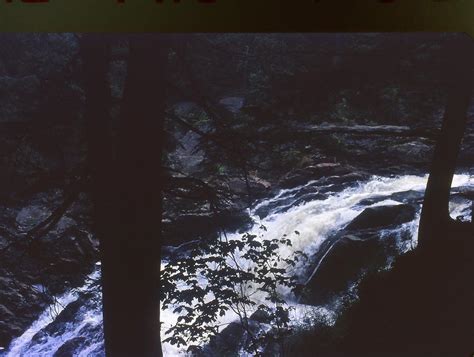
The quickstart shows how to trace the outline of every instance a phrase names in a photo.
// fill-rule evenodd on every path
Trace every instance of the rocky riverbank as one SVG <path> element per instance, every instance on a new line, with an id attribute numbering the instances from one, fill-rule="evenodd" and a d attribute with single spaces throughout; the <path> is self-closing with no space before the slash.
<path id="1" fill-rule="evenodd" d="M 349 182 L 367 179 L 372 174 L 391 175 L 426 172 L 433 148 L 433 141 L 424 137 L 371 136 L 369 129 L 366 134 L 359 132 L 355 136 L 350 133 L 328 134 L 336 144 L 331 150 L 314 145 L 314 138 L 306 136 L 303 140 L 288 141 L 279 145 L 282 152 L 305 152 L 286 172 L 279 167 L 270 166 L 265 172 L 252 172 L 246 179 L 234 174 L 236 170 L 218 176 L 209 174 L 203 166 L 203 152 L 197 151 L 198 135 L 190 131 L 181 134 L 182 146 L 169 156 L 173 158 L 173 166 L 184 171 L 184 176 L 176 175 L 175 179 L 195 174 L 204 182 L 211 182 L 214 188 L 226 194 L 219 207 L 211 208 L 208 200 L 166 199 L 163 223 L 163 239 L 165 246 L 176 246 L 198 239 L 205 239 L 216 235 L 218 228 L 229 231 L 242 230 L 252 224 L 246 208 L 256 200 L 272 196 L 282 189 L 288 189 L 314 180 L 327 181 L 333 186 L 333 192 L 341 189 Z M 80 198 L 70 207 L 49 232 L 31 243 L 26 252 L 24 243 L 13 245 L 0 263 L 2 295 L 0 310 L 0 346 L 6 346 L 11 339 L 21 333 L 51 301 L 51 296 L 60 293 L 73 286 L 78 286 L 98 258 L 98 244 L 92 233 L 90 218 L 90 203 L 85 194 L 81 194 Z M 0 247 L 5 248 L 13 242 L 18 242 L 37 226 L 46 220 L 64 200 L 66 194 L 58 188 L 5 201 L 1 208 L 1 226 Z M 364 245 L 366 240 L 349 238 L 338 243 L 342 252 L 348 246 Z M 469 153 L 473 146 L 467 139 L 460 164 L 468 166 L 472 157 Z M 164 254 L 173 249 L 165 247 Z M 260 211 L 261 218 L 266 212 Z"/>
<path id="2" fill-rule="evenodd" d="M 3 252 L 0 264 L 0 347 L 7 347 L 11 339 L 23 333 L 45 308 L 52 303 L 53 298 L 72 288 L 82 285 L 86 275 L 90 273 L 94 264 L 98 259 L 98 243 L 91 232 L 90 211 L 90 203 L 85 195 L 79 195 L 76 201 L 54 222 L 51 219 L 64 200 L 63 192 L 59 190 L 50 190 L 20 199 L 16 199 L 0 206 L 1 228 L 0 248 Z M 48 222 L 48 230 L 43 234 L 31 234 L 40 226 Z"/>

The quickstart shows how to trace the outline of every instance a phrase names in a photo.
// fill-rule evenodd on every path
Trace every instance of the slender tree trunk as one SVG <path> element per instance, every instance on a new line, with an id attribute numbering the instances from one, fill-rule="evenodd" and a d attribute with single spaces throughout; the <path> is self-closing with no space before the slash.
<path id="1" fill-rule="evenodd" d="M 167 60 L 166 36 L 162 35 L 130 35 L 130 54 L 123 101 L 121 109 L 121 125 L 119 131 L 119 143 L 114 159 L 108 140 L 108 107 L 110 92 L 106 79 L 107 69 L 106 45 L 99 35 L 84 35 L 82 47 L 84 62 L 89 149 L 96 217 L 96 230 L 101 242 L 104 327 L 106 355 L 114 357 L 161 356 L 160 329 L 159 289 L 161 213 L 161 190 L 160 173 L 163 136 L 163 119 L 165 107 L 164 77 Z"/>
<path id="2" fill-rule="evenodd" d="M 472 70 L 474 62 L 473 50 L 474 42 L 466 37 L 453 44 L 453 57 L 455 61 L 452 66 L 452 80 L 448 89 L 447 105 L 440 134 L 435 149 L 421 215 L 419 233 L 419 246 L 422 248 L 445 239 L 451 222 L 449 211 L 449 200 L 451 186 L 462 141 L 466 126 L 467 113 L 471 99 L 473 87 L 473 75 Z"/>
<path id="3" fill-rule="evenodd" d="M 100 241 L 101 263 L 101 276 L 102 288 L 104 335 L 107 353 L 113 339 L 112 329 L 114 310 L 113 304 L 114 262 L 113 258 L 115 254 L 110 237 L 115 236 L 115 225 L 117 214 L 117 188 L 115 187 L 114 174 L 115 169 L 109 131 L 110 119 L 109 108 L 111 92 L 107 79 L 107 74 L 109 67 L 109 46 L 105 35 L 91 34 L 84 34 L 80 41 L 80 47 L 83 66 L 83 81 L 86 100 L 85 111 L 85 118 L 88 149 L 88 166 L 91 179 L 91 191 L 94 204 L 94 229 Z"/>

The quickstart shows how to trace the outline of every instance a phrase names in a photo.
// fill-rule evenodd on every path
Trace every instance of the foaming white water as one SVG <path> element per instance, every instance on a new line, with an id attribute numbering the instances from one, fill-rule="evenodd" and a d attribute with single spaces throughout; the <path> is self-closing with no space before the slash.
<path id="1" fill-rule="evenodd" d="M 427 176 L 406 175 L 398 177 L 388 177 L 373 176 L 369 181 L 354 183 L 334 193 L 328 194 L 327 188 L 337 190 L 337 185 L 332 184 L 318 187 L 316 180 L 299 187 L 280 191 L 275 197 L 260 202 L 250 212 L 256 224 L 249 231 L 262 239 L 278 239 L 286 235 L 292 240 L 292 247 L 281 246 L 279 254 L 284 257 L 289 256 L 296 250 L 304 251 L 309 257 L 317 252 L 323 242 L 334 233 L 343 228 L 354 218 L 366 208 L 385 205 L 394 205 L 402 203 L 400 199 L 390 195 L 407 191 L 415 191 L 422 192 L 426 186 Z M 32 337 L 47 326 L 51 321 L 50 313 L 46 310 L 34 324 L 21 336 L 12 343 L 6 356 L 52 356 L 63 343 L 77 336 L 91 337 L 84 333 L 84 326 L 98 326 L 102 322 L 101 312 L 99 308 L 85 311 L 72 323 L 66 327 L 66 331 L 58 336 L 49 337 L 37 344 L 31 344 Z M 336 312 L 325 306 L 315 307 L 289 302 L 293 308 L 290 313 L 292 324 L 303 325 L 309 316 L 325 317 L 330 325 L 335 318 Z M 408 239 L 403 238 L 400 248 L 401 254 L 416 247 L 419 214 L 415 219 L 391 230 L 381 231 L 381 235 L 397 233 L 408 235 Z M 94 337 L 79 353 L 81 357 L 102 355 L 103 351 L 102 341 Z M 162 331 L 162 340 L 167 336 L 163 333 L 176 322 L 178 316 L 170 309 L 162 311 L 161 316 L 164 327 Z M 451 215 L 468 215 L 471 202 L 461 200 L 451 204 Z M 468 175 L 455 175 L 452 187 L 474 187 L 474 180 Z M 163 344 L 164 356 L 174 356 L 185 355 L 184 351 L 168 344 Z M 304 190 L 314 194 L 324 190 L 327 195 L 305 201 L 299 200 L 300 193 Z M 71 292 L 60 298 L 61 306 L 54 306 L 60 310 L 77 299 L 77 295 Z M 237 317 L 230 312 L 217 322 L 224 325 L 233 321 Z M 268 207 L 268 214 L 261 220 L 258 215 L 257 210 Z M 307 266 L 299 266 L 294 274 L 302 275 L 307 273 Z M 234 233 L 228 235 L 229 239 L 240 239 L 240 234 Z M 268 230 L 263 232 L 258 228 L 262 223 Z M 285 212 L 280 211 L 281 205 L 288 206 Z M 293 234 L 296 230 L 300 234 Z"/>
<path id="2" fill-rule="evenodd" d="M 367 182 L 360 182 L 353 186 L 322 200 L 316 200 L 293 207 L 286 212 L 270 214 L 261 221 L 255 214 L 255 208 L 252 212 L 254 220 L 266 226 L 267 230 L 263 238 L 268 239 L 279 238 L 285 235 L 291 235 L 295 230 L 301 234 L 292 236 L 292 247 L 281 247 L 281 255 L 288 255 L 298 249 L 309 255 L 314 254 L 322 242 L 327 238 L 328 234 L 342 228 L 366 208 L 370 206 L 389 205 L 400 204 L 400 202 L 389 198 L 370 205 L 358 205 L 362 200 L 380 196 L 384 197 L 396 193 L 408 191 L 423 191 L 426 186 L 428 175 L 423 176 L 407 175 L 393 178 L 374 176 Z M 474 179 L 465 174 L 454 176 L 452 187 L 474 187 Z M 452 205 L 452 209 L 456 213 L 466 209 L 465 204 Z M 410 225 L 415 241 L 417 234 L 417 220 Z M 274 198 L 264 202 L 269 205 L 272 201 L 281 197 L 281 193 Z M 256 224 L 251 231 L 255 233 L 258 229 Z M 261 208 L 261 204 L 256 207 Z"/>
<path id="3" fill-rule="evenodd" d="M 292 247 L 282 246 L 279 253 L 283 256 L 291 255 L 295 250 L 303 251 L 309 256 L 315 253 L 323 241 L 327 238 L 329 234 L 343 227 L 364 210 L 367 206 L 358 205 L 362 200 L 379 196 L 388 196 L 394 193 L 412 190 L 423 190 L 426 184 L 427 176 L 407 176 L 388 178 L 375 176 L 370 180 L 348 188 L 325 199 L 311 201 L 294 207 L 283 213 L 270 214 L 261 221 L 255 215 L 253 219 L 267 227 L 267 232 L 263 234 L 263 239 L 282 238 L 285 234 L 292 237 Z M 460 185 L 467 182 L 469 178 L 456 178 Z M 377 204 L 396 204 L 400 202 L 391 200 Z M 258 224 L 251 231 L 257 234 Z M 292 233 L 296 231 L 300 232 L 299 236 Z M 268 199 L 267 204 L 272 201 Z"/>
<path id="4" fill-rule="evenodd" d="M 313 185 L 315 180 L 297 188 L 280 191 L 275 197 L 263 201 L 256 205 L 250 212 L 255 223 L 249 232 L 256 235 L 260 239 L 279 239 L 286 235 L 292 239 L 292 247 L 280 246 L 279 255 L 283 257 L 291 256 L 296 251 L 303 251 L 309 256 L 315 254 L 325 239 L 345 226 L 366 208 L 385 205 L 396 205 L 402 203 L 394 199 L 388 197 L 393 194 L 408 191 L 423 191 L 427 183 L 428 175 L 423 176 L 407 175 L 406 176 L 387 178 L 388 177 L 373 176 L 368 182 L 360 182 L 326 198 L 294 205 L 285 212 L 277 212 L 279 207 L 274 205 L 284 198 L 290 201 L 295 200 L 299 191 Z M 399 251 L 405 252 L 416 247 L 419 215 L 413 221 L 396 228 L 401 232 L 408 232 L 412 239 L 404 240 Z M 453 181 L 453 187 L 469 186 L 474 184 L 469 175 L 456 175 Z M 300 311 L 307 311 L 312 309 L 314 314 L 322 314 L 311 307 L 292 303 L 294 321 L 298 321 L 295 316 L 302 315 Z M 266 206 L 275 207 L 264 219 L 260 219 L 256 212 Z M 301 265 L 294 270 L 294 274 L 304 279 L 303 275 L 307 273 L 307 266 Z M 379 201 L 372 204 L 360 204 L 362 200 L 379 197 L 384 197 Z M 168 322 L 172 325 L 178 317 L 169 311 L 164 314 L 169 318 Z M 230 313 L 217 323 L 222 324 L 237 317 Z M 257 303 L 265 303 L 264 299 L 257 293 L 252 295 Z M 241 234 L 236 233 L 228 235 L 228 239 L 239 239 Z M 239 265 L 246 268 L 247 261 L 239 261 Z M 259 228 L 263 224 L 267 230 L 263 232 Z M 325 313 L 333 317 L 332 312 Z M 296 230 L 300 234 L 293 234 Z M 280 291 L 287 294 L 290 292 Z"/>
<path id="5" fill-rule="evenodd" d="M 76 300 L 77 298 L 75 293 L 69 292 L 58 298 L 56 302 L 45 310 L 35 322 L 31 325 L 29 329 L 24 332 L 21 336 L 12 341 L 9 349 L 6 354 L 7 357 L 13 357 L 22 356 L 25 351 L 30 343 L 33 337 L 50 323 L 54 320 L 53 311 L 58 314 L 68 305 L 72 302 Z M 35 354 L 29 351 L 28 354 L 30 356 L 35 356 Z M 40 356 L 38 353 L 36 356 Z"/>
<path id="6" fill-rule="evenodd" d="M 60 297 L 42 313 L 38 319 L 20 336 L 12 341 L 8 350 L 4 356 L 9 357 L 27 356 L 36 357 L 53 355 L 57 350 L 60 345 L 55 337 L 48 336 L 47 339 L 40 344 L 34 344 L 30 347 L 32 340 L 35 335 L 46 327 L 70 304 L 78 299 L 79 293 L 87 290 L 95 280 L 99 279 L 100 273 L 98 269 L 88 276 L 84 285 L 78 289 L 73 290 L 66 293 Z M 84 317 L 84 321 L 91 322 L 98 324 L 102 322 L 100 314 L 99 316 L 93 311 L 89 311 L 91 312 Z M 69 331 L 64 335 L 58 337 L 62 340 L 67 341 L 71 336 L 75 336 L 75 332 L 79 331 L 84 326 L 80 325 L 74 327 L 73 331 Z"/>

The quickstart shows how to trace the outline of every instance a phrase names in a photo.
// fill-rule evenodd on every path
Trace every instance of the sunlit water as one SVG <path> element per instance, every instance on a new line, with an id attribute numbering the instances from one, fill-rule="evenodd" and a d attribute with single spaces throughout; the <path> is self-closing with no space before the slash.
<path id="1" fill-rule="evenodd" d="M 401 204 L 403 195 L 395 194 L 410 191 L 423 192 L 427 181 L 427 176 L 406 175 L 391 178 L 374 176 L 369 181 L 338 183 L 312 181 L 300 187 L 280 191 L 275 197 L 259 202 L 250 212 L 255 224 L 249 231 L 258 235 L 262 239 L 282 238 L 285 234 L 292 239 L 292 247 L 281 246 L 279 253 L 283 257 L 290 256 L 296 250 L 301 250 L 311 257 L 316 253 L 325 239 L 343 228 L 367 207 L 374 206 Z M 27 356 L 53 356 L 56 351 L 67 342 L 76 341 L 79 346 L 76 356 L 103 356 L 102 316 L 100 305 L 96 300 L 85 300 L 81 307 L 74 312 L 73 318 L 54 330 L 46 328 L 56 319 L 57 314 L 78 300 L 81 293 L 99 294 L 88 279 L 83 287 L 67 293 L 57 299 L 56 303 L 45 310 L 23 335 L 14 340 L 3 355 L 8 357 Z M 290 304 L 294 307 L 291 318 L 293 324 L 304 324 L 310 315 L 325 317 L 329 324 L 335 319 L 337 312 L 335 306 L 306 306 L 290 300 Z M 416 247 L 419 213 L 415 219 L 396 228 L 397 233 L 408 233 L 411 239 L 399 240 L 399 252 L 402 253 Z M 451 202 L 450 209 L 453 218 L 471 219 L 471 204 L 468 200 L 458 199 Z M 474 178 L 467 174 L 455 175 L 452 188 L 469 188 L 474 186 Z M 164 326 L 162 333 L 176 321 L 177 315 L 170 310 L 162 310 L 162 319 Z M 300 265 L 292 272 L 302 280 L 308 279 L 311 270 L 317 273 L 317 268 Z M 173 356 L 184 355 L 182 351 L 168 344 L 163 344 L 164 356 Z M 228 313 L 218 322 L 224 324 L 235 320 L 235 315 Z M 240 234 L 230 232 L 229 239 L 239 239 Z M 91 280 L 100 276 L 97 269 L 90 275 Z M 381 236 L 394 233 L 393 227 L 390 231 L 380 231 Z M 259 229 L 262 224 L 267 228 L 266 233 Z"/>

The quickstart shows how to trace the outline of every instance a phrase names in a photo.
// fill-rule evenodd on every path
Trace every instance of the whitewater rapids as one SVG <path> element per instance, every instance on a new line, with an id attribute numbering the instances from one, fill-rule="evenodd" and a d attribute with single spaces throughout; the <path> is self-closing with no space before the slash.
<path id="1" fill-rule="evenodd" d="M 301 250 L 311 257 L 316 253 L 323 242 L 331 235 L 342 229 L 367 207 L 385 205 L 402 204 L 392 195 L 409 191 L 423 192 L 427 182 L 427 176 L 406 175 L 393 177 L 372 176 L 369 180 L 361 182 L 331 183 L 331 180 L 309 182 L 305 185 L 280 191 L 276 196 L 259 202 L 250 210 L 250 214 L 255 223 L 250 232 L 259 235 L 263 232 L 258 228 L 262 223 L 267 229 L 261 239 L 269 239 L 280 238 L 287 234 L 292 240 L 292 247 L 280 246 L 279 255 L 288 256 L 295 250 Z M 65 344 L 78 343 L 77 356 L 104 356 L 102 338 L 102 317 L 99 292 L 90 281 L 101 277 L 97 268 L 82 287 L 57 298 L 55 303 L 44 311 L 34 323 L 19 337 L 13 340 L 9 347 L 0 355 L 8 357 L 29 356 L 52 356 Z M 291 302 L 294 307 L 292 319 L 294 324 L 302 323 L 308 313 L 324 315 L 330 321 L 335 318 L 336 312 L 325 306 L 311 307 Z M 416 247 L 419 214 L 413 221 L 400 226 L 400 230 L 408 230 L 412 238 L 399 243 L 400 254 Z M 471 211 L 471 203 L 466 200 L 453 200 L 450 205 L 451 217 L 456 218 L 470 219 Z M 470 189 L 474 187 L 474 178 L 468 174 L 455 175 L 452 186 L 454 191 L 461 189 Z M 177 315 L 170 310 L 162 310 L 163 327 L 162 338 L 165 338 L 164 331 L 176 321 Z M 76 306 L 69 321 L 54 323 L 60 312 L 72 306 L 76 302 Z M 163 350 L 165 356 L 184 356 L 184 352 L 164 343 Z M 232 322 L 236 317 L 229 313 L 223 317 L 221 323 Z M 299 275 L 307 274 L 307 267 L 301 266 L 293 273 Z M 94 295 L 96 299 L 79 300 L 84 293 Z M 228 233 L 229 239 L 239 239 L 240 233 Z M 297 230 L 299 235 L 293 234 Z"/>

